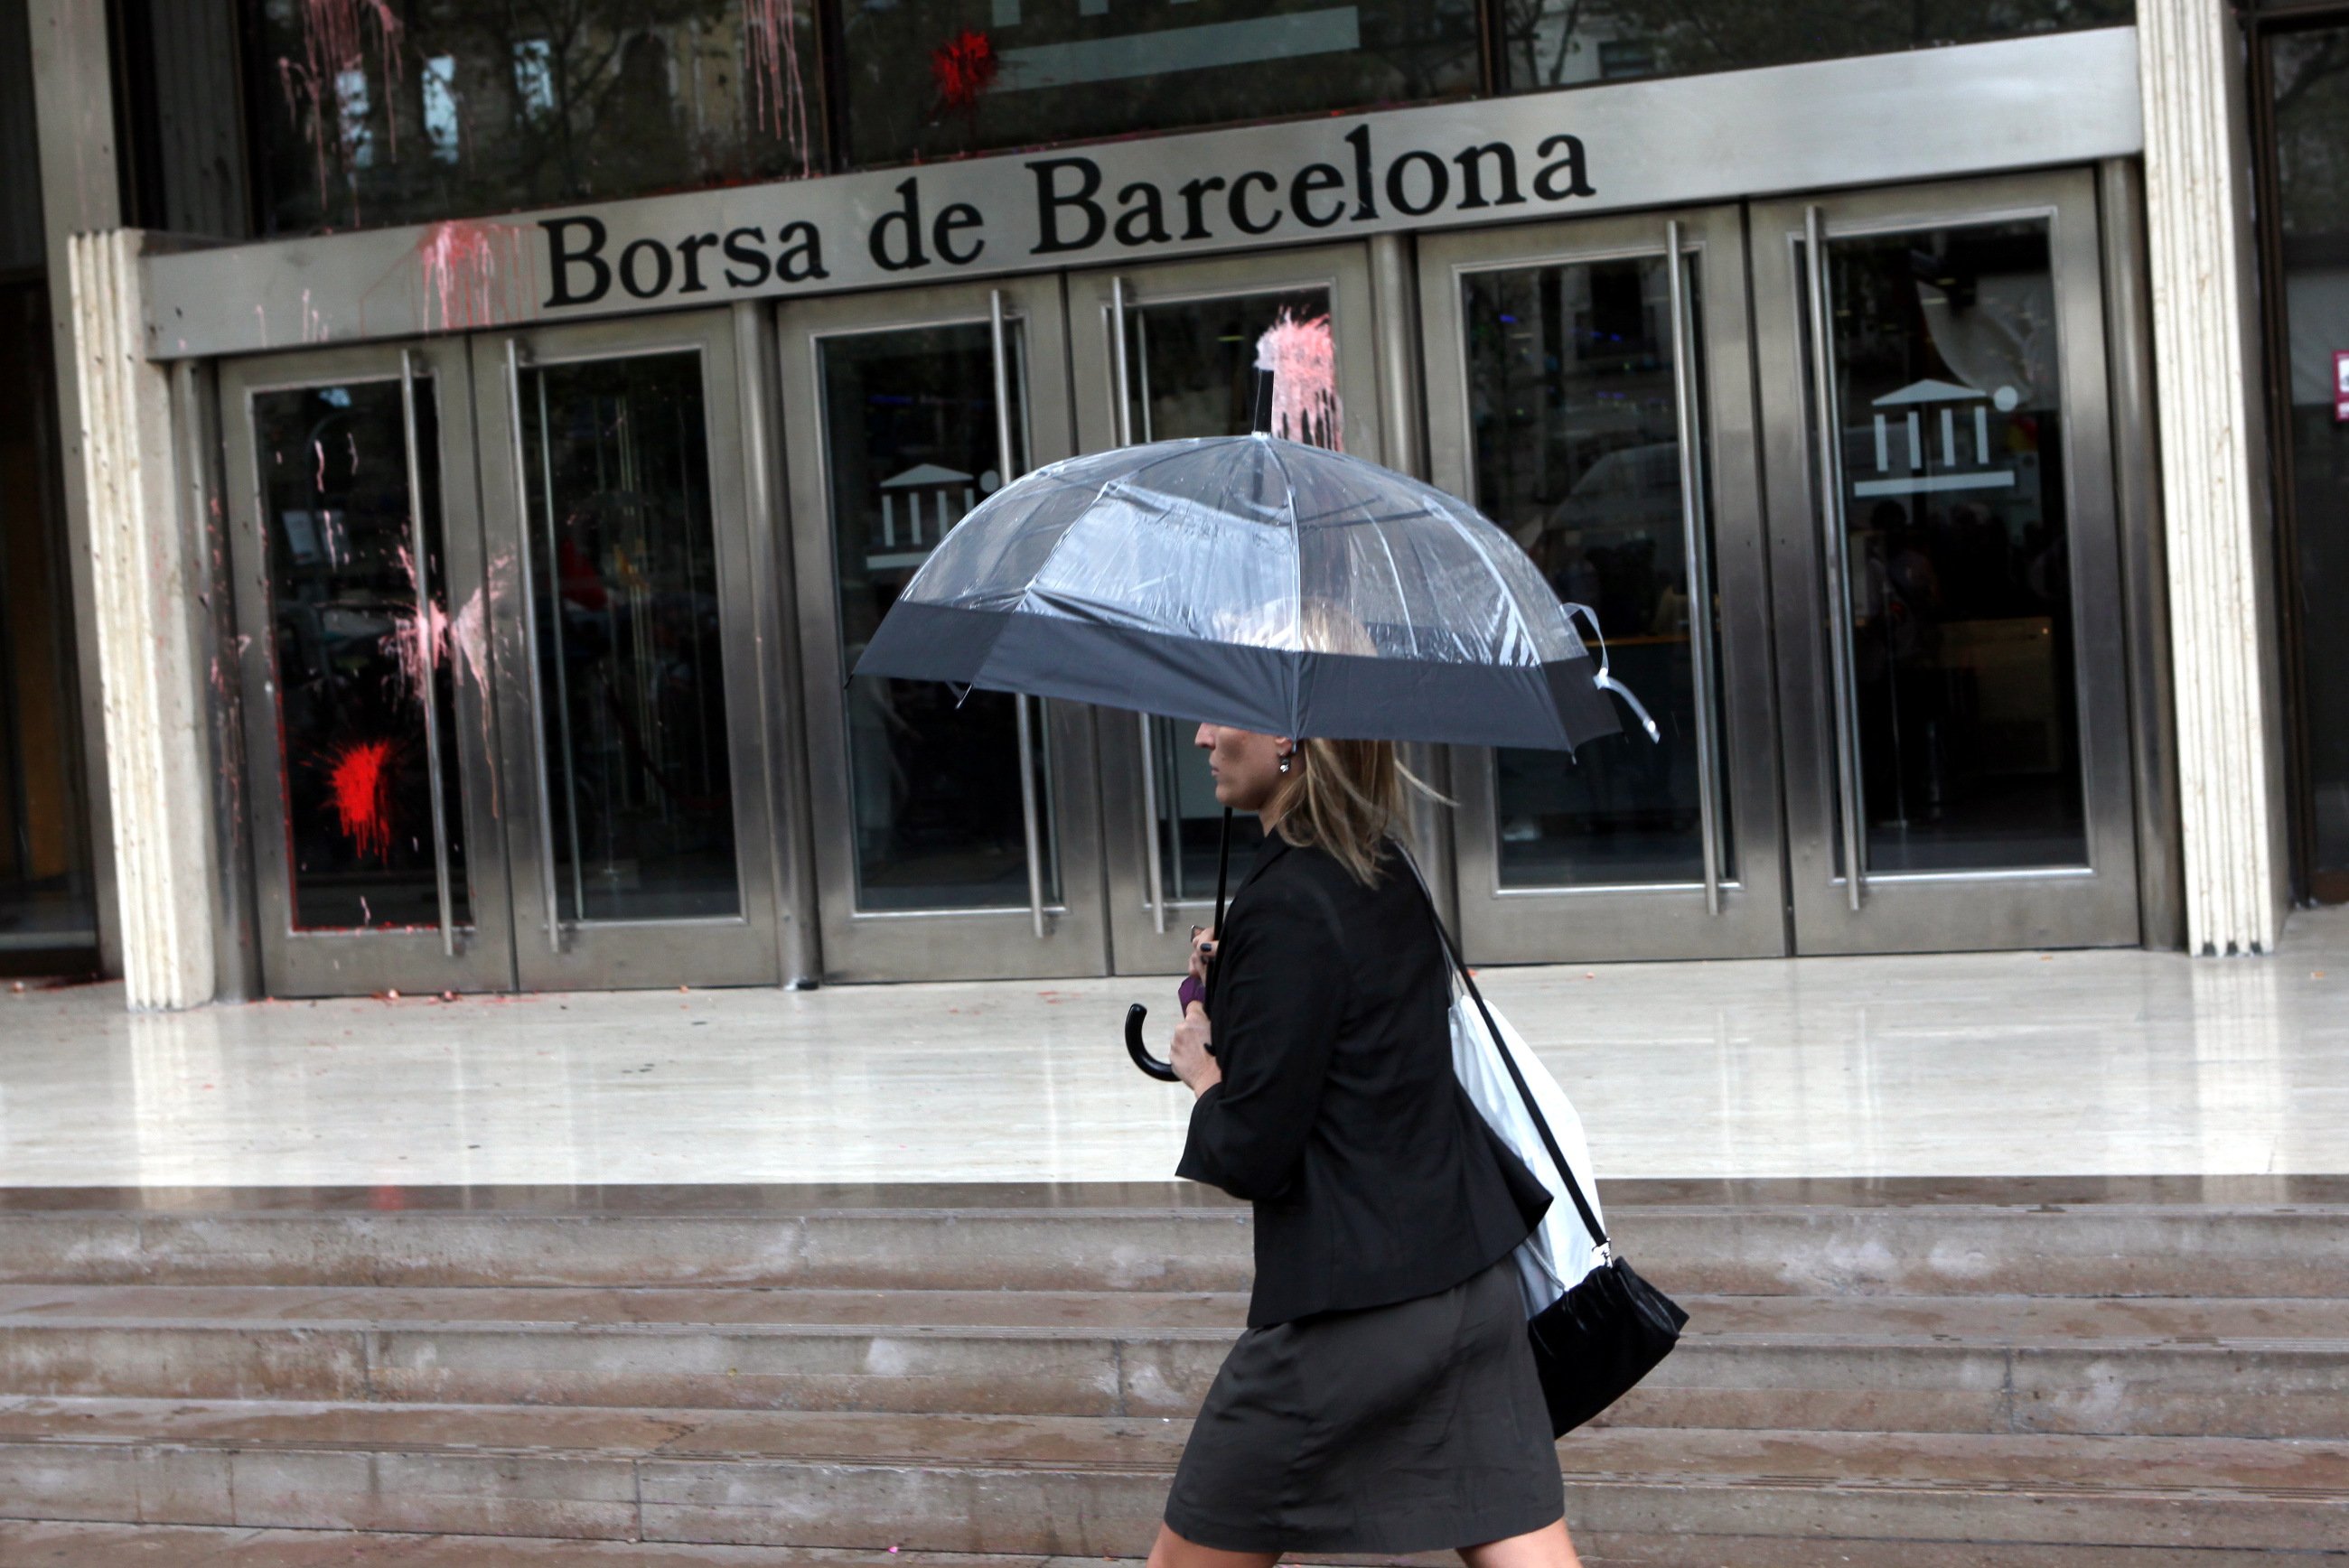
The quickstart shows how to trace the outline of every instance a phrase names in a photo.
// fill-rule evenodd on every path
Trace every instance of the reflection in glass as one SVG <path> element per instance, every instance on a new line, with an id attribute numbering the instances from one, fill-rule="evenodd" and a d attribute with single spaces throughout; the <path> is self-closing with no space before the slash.
<path id="1" fill-rule="evenodd" d="M 914 5 L 893 0 L 841 0 L 850 162 L 896 163 L 988 149 L 1413 101 L 1475 91 L 1479 77 L 1477 6 L 1474 0 L 1365 0 L 1336 6 L 1320 0 L 940 0 Z"/>
<path id="2" fill-rule="evenodd" d="M 1502 75 L 1508 90 L 1530 90 L 1647 77 L 1677 76 L 1930 47 L 2085 28 L 2130 25 L 2136 17 L 2132 0 L 1500 0 L 1496 23 Z"/>
<path id="3" fill-rule="evenodd" d="M 264 233 L 428 221 L 813 172 L 822 166 L 816 63 L 809 0 L 564 0 L 559 4 L 487 4 L 463 0 L 243 0 L 250 12 L 255 176 Z"/>
<path id="4" fill-rule="evenodd" d="M 2290 471 L 2289 510 L 2296 582 L 2301 750 L 2309 809 L 2308 892 L 2323 902 L 2349 901 L 2349 625 L 2336 610 L 2349 593 L 2349 390 L 2340 357 L 2349 350 L 2349 28 L 2333 27 L 2277 35 L 2269 39 L 2272 77 L 2289 400 L 2285 434 Z"/>
<path id="5" fill-rule="evenodd" d="M 1577 753 L 1506 748 L 1495 753 L 1499 885 L 1505 889 L 1697 882 L 1704 875 L 1696 709 L 1668 272 L 1661 256 L 1471 273 L 1462 282 L 1476 505 L 1526 547 L 1563 601 L 1588 604 L 1599 614 L 1613 674 L 1641 697 L 1661 727 L 1654 743 L 1627 717 L 1623 733 L 1584 745 Z M 1688 272 L 1692 340 L 1700 342 L 1694 267 Z M 1722 787 L 1725 875 L 1728 866 L 1726 784 Z"/>
<path id="6" fill-rule="evenodd" d="M 835 337 L 821 346 L 825 433 L 843 666 L 852 668 L 895 597 L 948 530 L 1000 483 L 991 328 L 982 323 Z M 1014 697 L 976 690 L 960 695 L 941 683 L 863 678 L 849 682 L 845 701 L 858 908 L 872 911 L 1025 907 L 1030 893 Z M 1046 737 L 1040 708 L 1031 727 L 1048 903 L 1060 900 Z M 1015 469 L 1029 462 L 1024 333 L 1007 321 Z"/>
<path id="7" fill-rule="evenodd" d="M 1126 325 L 1127 378 L 1133 435 L 1139 441 L 1247 433 L 1255 412 L 1252 371 L 1261 363 L 1314 366 L 1318 387 L 1277 386 L 1277 412 L 1294 416 L 1278 433 L 1342 450 L 1343 410 L 1338 391 L 1330 291 L 1325 287 L 1129 306 Z M 1196 726 L 1154 717 L 1151 751 L 1160 820 L 1154 829 L 1165 900 L 1213 903 L 1223 818 L 1204 753 L 1193 744 Z M 1232 820 L 1232 855 L 1242 875 L 1263 835 L 1252 814 L 1239 813 Z"/>
<path id="8" fill-rule="evenodd" d="M 525 368 L 520 385 L 536 644 L 559 916 L 564 921 L 638 921 L 734 915 L 740 913 L 719 601 L 700 356 L 684 352 Z"/>
<path id="9" fill-rule="evenodd" d="M 400 384 L 382 381 L 264 392 L 252 400 L 274 645 L 274 683 L 295 930 L 438 927 L 439 914 L 421 671 L 433 665 L 455 921 L 471 922 L 453 706 L 452 644 L 441 541 L 435 382 L 416 382 L 416 423 L 431 621 L 419 628 Z"/>
<path id="10" fill-rule="evenodd" d="M 1835 338 L 1833 369 L 1841 430 L 1851 650 L 1868 870 L 1873 873 L 2081 865 L 2086 861 L 2054 293 L 2045 219 L 1831 241 L 1828 252 Z"/>

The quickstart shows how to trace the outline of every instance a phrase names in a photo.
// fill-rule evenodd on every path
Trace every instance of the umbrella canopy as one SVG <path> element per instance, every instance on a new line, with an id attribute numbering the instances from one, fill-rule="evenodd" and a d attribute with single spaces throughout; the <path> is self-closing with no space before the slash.
<path id="1" fill-rule="evenodd" d="M 907 584 L 854 668 L 857 675 L 944 680 L 1293 736 L 1568 748 L 1619 727 L 1600 686 L 1613 685 L 1534 563 L 1495 523 L 1443 491 L 1357 458 L 1260 435 L 1164 441 L 1077 458 L 1043 468 L 997 492 L 956 526 Z"/>

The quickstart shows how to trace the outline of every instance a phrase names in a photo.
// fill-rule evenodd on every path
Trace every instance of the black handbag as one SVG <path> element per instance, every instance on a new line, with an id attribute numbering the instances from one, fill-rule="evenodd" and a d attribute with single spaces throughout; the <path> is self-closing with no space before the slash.
<path id="1" fill-rule="evenodd" d="M 1672 1350 L 1688 1318 L 1687 1313 L 1615 1253 L 1471 975 L 1430 899 L 1430 911 L 1449 960 L 1496 1045 L 1516 1090 L 1560 1176 L 1585 1227 L 1605 1261 L 1526 1325 L 1554 1435 L 1559 1437 L 1593 1418 L 1633 1387 Z"/>

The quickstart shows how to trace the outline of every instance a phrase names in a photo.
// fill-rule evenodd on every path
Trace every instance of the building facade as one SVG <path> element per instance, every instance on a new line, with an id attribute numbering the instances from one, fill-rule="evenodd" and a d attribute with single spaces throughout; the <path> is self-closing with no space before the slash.
<path id="1" fill-rule="evenodd" d="M 2349 297 L 2333 285 L 2349 140 L 2349 6 L 2107 0 L 1808 7 L 1737 0 L 1459 0 L 1228 5 L 1211 0 L 587 0 L 545 8 L 396 0 L 19 1 L 27 74 L 0 153 L 37 166 L 40 210 L 10 215 L 26 328 L 5 339 L 11 389 L 55 416 L 10 422 L 7 719 L 19 885 L 79 889 L 87 937 L 145 1006 L 234 996 L 1164 973 L 1212 894 L 1217 811 L 1185 727 L 1132 715 L 845 676 L 895 593 L 970 506 L 1028 468 L 1117 443 L 1246 429 L 1251 368 L 1274 368 L 1281 431 L 1362 454 L 1475 500 L 1604 629 L 1608 660 L 1660 723 L 1577 755 L 1450 750 L 1414 758 L 1447 798 L 1422 836 L 1472 961 L 1658 959 L 2106 944 L 2266 952 L 2292 898 L 2349 894 L 2349 695 L 2327 654 L 2349 383 Z"/>

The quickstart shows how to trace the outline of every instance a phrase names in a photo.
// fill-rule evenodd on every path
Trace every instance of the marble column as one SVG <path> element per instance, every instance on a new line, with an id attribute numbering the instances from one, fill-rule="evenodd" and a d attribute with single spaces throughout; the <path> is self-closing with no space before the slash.
<path id="1" fill-rule="evenodd" d="M 104 739 L 128 1002 L 133 1008 L 181 1008 L 210 1001 L 215 983 L 212 895 L 215 881 L 207 709 L 194 641 L 201 612 L 194 601 L 190 543 L 181 522 L 168 372 L 144 356 L 141 232 L 119 229 L 71 239 L 70 273 L 80 440 Z"/>
<path id="2" fill-rule="evenodd" d="M 2243 39 L 2227 0 L 2138 0 L 2139 67 L 2145 129 L 2148 252 L 2176 695 L 2175 711 L 2189 945 L 2198 954 L 2256 954 L 2273 950 L 2289 899 L 2282 738 L 2282 707 L 2267 489 Z"/>

